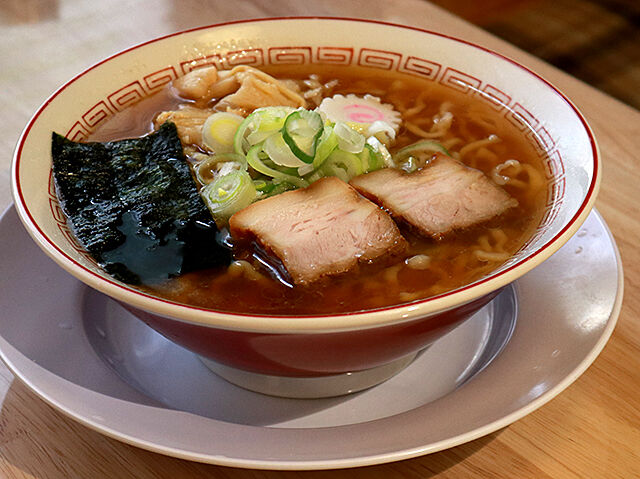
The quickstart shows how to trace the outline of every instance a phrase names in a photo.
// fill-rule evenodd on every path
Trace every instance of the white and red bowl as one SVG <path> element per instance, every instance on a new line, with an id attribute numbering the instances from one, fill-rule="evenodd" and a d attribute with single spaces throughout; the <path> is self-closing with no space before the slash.
<path id="1" fill-rule="evenodd" d="M 210 367 L 235 383 L 268 393 L 302 397 L 340 394 L 376 384 L 407 364 L 411 357 L 487 304 L 501 289 L 547 259 L 579 229 L 593 207 L 600 180 L 600 159 L 595 139 L 583 116 L 561 92 L 535 73 L 501 55 L 465 41 L 419 29 L 364 20 L 309 18 L 287 18 L 244 21 L 198 28 L 156 39 L 120 52 L 87 69 L 57 90 L 37 111 L 25 129 L 16 149 L 12 173 L 13 196 L 20 218 L 37 244 L 64 269 L 91 287 L 115 299 L 128 310 L 167 337 L 202 356 Z M 543 156 L 549 185 L 544 217 L 529 242 L 502 267 L 475 283 L 429 299 L 376 310 L 334 315 L 274 317 L 220 312 L 183 305 L 145 294 L 105 274 L 74 239 L 59 206 L 51 177 L 51 131 L 62 133 L 74 141 L 85 139 L 115 113 L 158 91 L 167 83 L 193 69 L 210 63 L 224 69 L 240 64 L 261 65 L 279 64 L 360 65 L 372 71 L 393 70 L 441 84 L 486 103 L 510 121 Z"/>

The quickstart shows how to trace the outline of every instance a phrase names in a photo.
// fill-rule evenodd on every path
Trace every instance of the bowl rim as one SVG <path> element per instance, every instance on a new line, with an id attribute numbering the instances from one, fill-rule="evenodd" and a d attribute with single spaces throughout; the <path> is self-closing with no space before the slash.
<path id="1" fill-rule="evenodd" d="M 601 179 L 601 155 L 592 129 L 578 108 L 553 84 L 529 68 L 504 55 L 470 41 L 427 29 L 376 20 L 327 16 L 294 16 L 261 18 L 231 21 L 196 27 L 171 33 L 136 44 L 113 54 L 93 64 L 67 81 L 48 97 L 29 120 L 18 141 L 12 160 L 11 184 L 14 201 L 21 220 L 30 235 L 45 252 L 65 270 L 86 284 L 118 301 L 142 310 L 178 321 L 196 325 L 231 330 L 266 333 L 321 333 L 378 327 L 412 320 L 457 308 L 509 284 L 544 261 L 560 248 L 583 224 L 594 205 Z M 193 32 L 240 24 L 278 22 L 337 21 L 372 24 L 414 31 L 447 39 L 488 53 L 519 68 L 540 81 L 567 104 L 579 120 L 588 136 L 593 157 L 593 173 L 589 187 L 577 211 L 557 234 L 535 251 L 501 271 L 492 273 L 474 282 L 441 294 L 412 302 L 372 309 L 334 314 L 290 315 L 269 315 L 218 311 L 175 302 L 146 293 L 90 270 L 65 253 L 42 230 L 27 207 L 19 178 L 19 164 L 23 148 L 31 130 L 41 114 L 55 98 L 78 79 L 110 60 L 147 45 Z"/>

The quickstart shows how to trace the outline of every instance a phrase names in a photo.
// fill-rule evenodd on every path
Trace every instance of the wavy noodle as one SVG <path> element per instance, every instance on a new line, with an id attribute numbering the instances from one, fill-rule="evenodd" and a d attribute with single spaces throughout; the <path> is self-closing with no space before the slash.
<path id="1" fill-rule="evenodd" d="M 536 191 L 538 191 L 544 187 L 546 183 L 540 171 L 535 168 L 530 164 L 524 163 L 523 166 L 526 171 L 527 172 L 531 188 Z"/>
<path id="2" fill-rule="evenodd" d="M 425 139 L 437 139 L 442 137 L 446 134 L 446 130 L 435 131 L 431 131 L 427 132 L 414 123 L 406 122 L 404 127 L 409 131 L 415 135 Z"/>
<path id="3" fill-rule="evenodd" d="M 480 148 L 501 141 L 499 137 L 492 133 L 489 137 L 469 143 L 460 149 L 459 151 L 461 158 L 464 158 L 467 154 Z"/>
<path id="4" fill-rule="evenodd" d="M 480 250 L 476 250 L 474 253 L 475 257 L 481 261 L 490 262 L 502 262 L 507 260 L 511 255 L 508 253 L 489 252 Z"/>
<path id="5" fill-rule="evenodd" d="M 438 116 L 434 117 L 434 128 L 438 130 L 443 130 L 448 132 L 452 125 L 454 118 L 454 114 L 449 111 L 447 111 Z"/>
<path id="6" fill-rule="evenodd" d="M 462 138 L 456 137 L 455 138 L 451 138 L 443 141 L 441 143 L 445 148 L 449 150 L 457 146 L 461 143 L 463 142 Z"/>
<path id="7" fill-rule="evenodd" d="M 482 146 L 469 158 L 467 158 L 466 163 L 469 166 L 483 170 L 491 170 L 492 166 L 500 159 L 497 154 L 490 150 L 486 146 Z"/>
<path id="8" fill-rule="evenodd" d="M 497 165 L 491 171 L 490 176 L 498 185 L 508 185 L 517 188 L 530 190 L 531 195 L 535 194 L 544 187 L 545 181 L 540 171 L 531 165 L 526 163 L 522 163 L 514 159 L 510 159 Z"/>
<path id="9" fill-rule="evenodd" d="M 404 118 L 409 118 L 421 112 L 425 108 L 426 104 L 426 92 L 421 92 L 421 93 L 416 100 L 416 104 L 413 106 L 405 109 L 402 113 Z"/>
<path id="10" fill-rule="evenodd" d="M 444 114 L 445 112 L 449 112 L 452 110 L 453 104 L 451 101 L 443 101 L 440 105 L 439 110 L 438 110 L 440 114 Z"/>
<path id="11" fill-rule="evenodd" d="M 400 263 L 395 265 L 388 267 L 383 271 L 383 278 L 385 282 L 392 283 L 397 283 L 398 279 L 398 275 L 402 267 L 402 263 Z"/>
<path id="12" fill-rule="evenodd" d="M 478 125 L 483 128 L 487 131 L 494 131 L 497 127 L 495 120 L 483 117 L 480 117 L 474 122 Z"/>
<path id="13" fill-rule="evenodd" d="M 511 255 L 505 248 L 508 241 L 508 235 L 500 228 L 493 228 L 489 230 L 489 234 L 480 237 L 473 252 L 474 256 L 479 260 L 485 262 L 502 262 L 507 260 Z"/>
<path id="14" fill-rule="evenodd" d="M 499 128 L 498 123 L 496 120 L 495 116 L 489 116 L 486 111 L 477 104 L 473 103 L 468 106 L 467 111 L 469 116 L 472 120 L 470 122 L 488 132 L 492 132 Z"/>
<path id="15" fill-rule="evenodd" d="M 304 98 L 312 103 L 316 106 L 319 106 L 323 98 L 331 95 L 332 90 L 337 86 L 339 82 L 336 78 L 325 82 L 320 82 L 320 77 L 316 74 L 312 74 L 306 79 L 297 81 L 296 83 Z"/>
<path id="16" fill-rule="evenodd" d="M 404 292 L 404 291 L 399 293 L 399 299 L 403 302 L 410 302 L 419 299 L 423 297 L 423 293 L 419 291 L 420 292 Z"/>
<path id="17" fill-rule="evenodd" d="M 440 139 L 448 134 L 455 117 L 451 111 L 451 102 L 444 102 L 440 104 L 437 112 L 430 114 L 426 111 L 429 106 L 428 101 L 430 96 L 428 91 L 422 91 L 412 103 L 410 107 L 401 101 L 393 104 L 401 112 L 406 130 L 414 135 L 424 139 Z"/>
<path id="18" fill-rule="evenodd" d="M 505 251 L 505 246 L 508 241 L 508 237 L 504 230 L 500 228 L 491 228 L 490 232 L 496 242 L 495 247 L 500 249 L 501 251 Z"/>
<path id="19" fill-rule="evenodd" d="M 444 114 L 434 116 L 430 122 L 432 126 L 428 132 L 422 128 L 415 122 L 409 121 L 405 121 L 405 125 L 406 129 L 415 135 L 425 139 L 436 139 L 441 138 L 446 135 L 451 127 L 454 117 L 452 113 L 447 110 Z"/>
<path id="20" fill-rule="evenodd" d="M 504 185 L 510 182 L 513 179 L 502 172 L 506 169 L 512 169 L 516 175 L 522 170 L 520 162 L 514 159 L 510 159 L 506 161 L 495 166 L 491 171 L 490 175 L 494 182 L 499 185 Z"/>
<path id="21" fill-rule="evenodd" d="M 480 147 L 476 153 L 476 156 L 479 158 L 495 164 L 499 159 L 498 155 L 484 146 Z"/>

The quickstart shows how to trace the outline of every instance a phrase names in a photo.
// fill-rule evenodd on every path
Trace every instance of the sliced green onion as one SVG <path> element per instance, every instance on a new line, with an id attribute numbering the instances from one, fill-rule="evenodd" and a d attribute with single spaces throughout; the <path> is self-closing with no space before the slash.
<path id="1" fill-rule="evenodd" d="M 320 138 L 317 145 L 316 152 L 312 165 L 316 170 L 326 159 L 338 146 L 338 141 L 332 125 L 326 125 Z"/>
<path id="2" fill-rule="evenodd" d="M 206 159 L 197 163 L 194 167 L 196 176 L 201 185 L 205 185 L 211 183 L 220 173 L 221 163 L 232 163 L 236 165 L 235 168 L 241 170 L 247 170 L 247 162 L 245 156 L 232 153 L 223 154 L 208 155 Z"/>
<path id="3" fill-rule="evenodd" d="M 282 128 L 286 119 L 294 110 L 294 108 L 286 106 L 273 106 L 267 107 L 260 108 L 254 111 L 259 118 L 259 123 L 255 129 L 257 131 L 275 131 Z"/>
<path id="4" fill-rule="evenodd" d="M 379 140 L 373 136 L 367 139 L 367 144 L 370 145 L 378 157 L 382 159 L 383 165 L 385 167 L 394 167 L 396 166 L 392 157 L 385 145 Z"/>
<path id="5" fill-rule="evenodd" d="M 321 136 L 318 142 L 314 159 L 312 163 L 298 168 L 298 173 L 300 176 L 304 176 L 318 169 L 331 153 L 337 149 L 338 145 L 338 140 L 331 125 L 325 125 Z M 325 175 L 322 175 L 310 181 L 314 181 Z"/>
<path id="6" fill-rule="evenodd" d="M 234 139 L 235 133 L 244 120 L 243 116 L 225 112 L 218 112 L 209 116 L 202 127 L 202 139 L 205 146 L 211 151 L 215 153 L 228 153 L 234 151 Z"/>
<path id="7" fill-rule="evenodd" d="M 355 154 L 336 149 L 327 159 L 322 166 L 321 170 L 328 175 L 337 176 L 344 181 L 348 182 L 352 178 L 364 173 L 364 169 L 362 164 L 362 160 Z"/>
<path id="8" fill-rule="evenodd" d="M 270 136 L 279 132 L 284 125 L 285 120 L 290 113 L 295 110 L 290 107 L 267 107 L 256 110 L 258 121 L 254 123 L 252 132 L 247 135 L 246 140 L 252 146 L 257 144 L 265 140 Z"/>
<path id="9" fill-rule="evenodd" d="M 259 153 L 259 158 L 262 160 L 263 164 L 270 168 L 278 171 L 286 175 L 290 175 L 297 176 L 297 168 L 287 167 L 282 166 L 278 165 L 268 157 L 264 150 Z"/>
<path id="10" fill-rule="evenodd" d="M 376 153 L 372 146 L 366 143 L 362 151 L 358 156 L 361 160 L 364 172 L 374 171 L 383 167 L 384 163 L 382 158 L 380 154 Z"/>
<path id="11" fill-rule="evenodd" d="M 316 170 L 306 178 L 309 183 L 312 183 L 326 176 L 322 171 L 318 170 Z"/>
<path id="12" fill-rule="evenodd" d="M 259 180 L 257 183 L 254 179 L 254 184 L 256 188 L 262 195 L 267 196 L 273 196 L 279 192 L 278 186 L 273 181 L 269 181 Z"/>
<path id="13" fill-rule="evenodd" d="M 359 153 L 363 150 L 365 143 L 365 137 L 361 134 L 343 122 L 337 122 L 334 127 L 334 131 L 338 141 L 338 147 L 342 150 L 351 153 Z"/>
<path id="14" fill-rule="evenodd" d="M 323 165 L 323 169 L 327 176 L 333 176 L 337 177 L 343 181 L 348 183 L 352 177 L 348 174 L 346 170 L 338 165 L 332 163 L 330 164 Z"/>
<path id="15" fill-rule="evenodd" d="M 245 141 L 249 146 L 253 146 L 260 143 L 264 141 L 268 138 L 278 133 L 279 129 L 274 130 L 262 131 L 254 131 L 245 137 Z"/>
<path id="16" fill-rule="evenodd" d="M 278 178 L 286 181 L 297 187 L 304 187 L 308 186 L 308 182 L 301 178 L 284 173 L 268 166 L 260 159 L 259 154 L 262 150 L 261 145 L 256 145 L 249 149 L 246 157 L 249 165 L 256 171 L 272 178 Z"/>
<path id="17" fill-rule="evenodd" d="M 296 168 L 308 165 L 295 155 L 293 153 L 283 138 L 281 133 L 271 134 L 264 142 L 263 150 L 275 164 L 282 166 Z"/>
<path id="18" fill-rule="evenodd" d="M 297 170 L 297 174 L 302 177 L 314 171 L 314 169 L 313 164 L 303 164 L 305 165 L 299 167 Z"/>
<path id="19" fill-rule="evenodd" d="M 248 116 L 239 126 L 234 136 L 234 149 L 236 153 L 244 155 L 250 147 L 255 145 L 263 141 L 269 136 L 280 130 L 282 128 L 287 117 L 294 109 L 290 107 L 282 106 L 275 106 L 273 107 L 266 107 L 257 109 Z"/>
<path id="20" fill-rule="evenodd" d="M 251 132 L 252 128 L 258 117 L 257 118 L 256 111 L 245 118 L 245 119 L 239 126 L 234 136 L 234 151 L 238 154 L 244 156 L 249 146 L 245 136 L 246 132 Z"/>
<path id="21" fill-rule="evenodd" d="M 256 110 L 239 125 L 233 140 L 235 154 L 246 159 L 245 169 L 250 165 L 254 188 L 261 195 L 273 195 L 288 189 L 305 187 L 325 176 L 336 176 L 347 182 L 355 176 L 382 168 L 396 165 L 384 144 L 374 136 L 367 138 L 360 132 L 343 122 L 324 124 L 322 117 L 318 112 L 301 109 L 294 110 L 289 107 L 264 107 Z M 206 180 L 213 181 L 222 173 L 230 172 L 242 166 L 239 162 L 220 165 L 213 162 Z M 380 131 L 388 132 L 387 125 L 376 125 Z"/>
<path id="22" fill-rule="evenodd" d="M 292 189 L 295 189 L 297 187 L 285 181 L 276 184 L 274 179 L 274 182 L 272 183 L 273 187 L 267 194 L 269 195 L 267 196 L 274 196 L 276 195 Z"/>
<path id="23" fill-rule="evenodd" d="M 385 167 L 385 163 L 384 158 L 382 153 L 371 146 L 371 145 L 367 144 L 364 148 L 370 151 L 370 160 L 369 171 L 374 171 Z"/>
<path id="24" fill-rule="evenodd" d="M 234 214 L 247 206 L 253 202 L 256 196 L 256 191 L 252 179 L 246 171 L 235 171 L 217 178 L 199 191 L 201 195 L 215 220 L 218 222 L 224 222 Z"/>
<path id="25" fill-rule="evenodd" d="M 246 169 L 242 169 L 240 163 L 234 162 L 221 162 L 223 163 L 219 163 L 219 168 L 217 174 L 217 176 L 223 176 L 228 174 L 234 171 L 239 170 L 246 171 Z"/>
<path id="26" fill-rule="evenodd" d="M 397 163 L 410 156 L 415 156 L 421 153 L 442 153 L 448 156 L 451 156 L 447 149 L 437 142 L 430 140 L 422 140 L 407 146 L 397 151 L 393 156 L 394 161 Z"/>
<path id="27" fill-rule="evenodd" d="M 422 140 L 407 146 L 401 149 L 393 155 L 393 160 L 396 166 L 408 172 L 412 172 L 423 166 L 434 153 L 442 153 L 448 156 L 450 156 L 449 152 L 440 144 L 431 140 Z M 427 154 L 429 158 L 426 158 Z"/>
<path id="28" fill-rule="evenodd" d="M 253 179 L 254 187 L 255 187 L 257 191 L 264 191 L 271 185 L 270 181 L 268 184 L 265 180 L 259 179 Z"/>
<path id="29" fill-rule="evenodd" d="M 317 143 L 322 134 L 324 127 L 322 119 L 319 113 L 302 109 L 292 112 L 286 119 L 282 131 L 284 140 L 296 156 L 305 163 L 312 163 L 314 159 Z"/>

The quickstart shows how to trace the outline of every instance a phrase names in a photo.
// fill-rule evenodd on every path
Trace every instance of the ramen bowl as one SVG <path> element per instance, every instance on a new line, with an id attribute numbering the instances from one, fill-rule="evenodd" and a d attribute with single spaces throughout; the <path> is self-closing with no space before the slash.
<path id="1" fill-rule="evenodd" d="M 124 308 L 169 339 L 201 356 L 213 371 L 240 386 L 265 393 L 293 397 L 314 397 L 340 395 L 375 385 L 404 368 L 416 354 L 463 322 L 494 298 L 500 290 L 550 257 L 579 229 L 593 207 L 600 179 L 599 153 L 592 132 L 580 112 L 561 92 L 535 73 L 501 55 L 465 41 L 421 29 L 364 20 L 307 18 L 289 18 L 245 21 L 204 27 L 170 35 L 129 48 L 92 66 L 59 88 L 35 113 L 18 142 L 13 163 L 12 184 L 16 208 L 25 227 L 42 250 L 73 276 L 121 304 Z M 116 113 L 161 90 L 166 84 L 198 67 L 212 64 L 224 70 L 240 64 L 257 65 L 310 64 L 319 68 L 358 65 L 371 75 L 392 70 L 436 83 L 483 102 L 511 123 L 541 155 L 548 184 L 542 218 L 527 243 L 500 267 L 476 282 L 430 298 L 376 309 L 339 314 L 272 316 L 211 310 L 173 302 L 140 291 L 107 275 L 91 258 L 73 236 L 57 199 L 51 173 L 51 131 L 63 133 L 71 140 L 82 141 Z"/>

